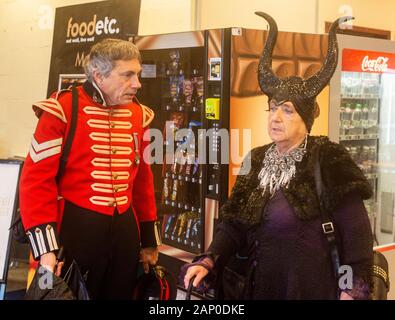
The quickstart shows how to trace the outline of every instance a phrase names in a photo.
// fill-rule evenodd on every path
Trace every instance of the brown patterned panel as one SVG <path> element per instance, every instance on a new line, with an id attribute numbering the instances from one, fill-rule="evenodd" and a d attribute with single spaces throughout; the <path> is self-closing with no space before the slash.
<path id="1" fill-rule="evenodd" d="M 276 45 L 273 52 L 273 57 L 290 58 L 294 57 L 294 33 L 286 32 L 279 32 Z"/>
<path id="2" fill-rule="evenodd" d="M 298 76 L 299 76 L 303 78 L 308 78 L 310 77 L 320 70 L 321 66 L 321 62 L 317 61 L 318 62 L 306 61 L 299 61 L 299 69 Z"/>
<path id="3" fill-rule="evenodd" d="M 221 42 L 222 30 L 220 29 L 215 29 L 213 30 L 209 30 L 208 33 L 208 47 L 209 45 L 208 52 L 208 57 L 209 59 L 215 57 L 221 57 Z"/>
<path id="4" fill-rule="evenodd" d="M 257 79 L 257 71 L 259 62 L 258 58 L 242 57 L 238 58 L 238 63 L 234 71 L 234 78 L 233 88 L 236 90 L 241 88 L 244 92 L 238 92 L 234 91 L 234 95 L 241 96 L 241 95 L 246 96 L 252 96 L 256 94 L 259 90 L 259 85 Z"/>
<path id="5" fill-rule="evenodd" d="M 303 59 L 307 59 L 320 60 L 321 56 L 321 44 L 320 37 L 316 35 L 312 34 L 295 34 L 295 56 Z"/>
<path id="6" fill-rule="evenodd" d="M 280 59 L 277 58 L 272 60 L 272 68 L 276 75 L 281 78 L 288 77 L 292 75 L 295 75 L 296 71 L 296 67 L 297 67 L 294 61 L 290 60 Z"/>
<path id="7" fill-rule="evenodd" d="M 269 32 L 262 32 L 261 30 L 247 29 L 242 29 L 242 35 L 233 37 L 232 48 L 233 54 L 249 56 L 253 55 L 254 56 L 258 56 L 262 53 L 267 36 Z"/>
<path id="8" fill-rule="evenodd" d="M 305 78 L 309 77 L 319 70 L 326 55 L 328 39 L 326 35 L 301 34 L 286 32 L 279 32 L 277 42 L 273 54 L 272 68 L 277 76 L 282 77 L 297 75 Z M 232 82 L 232 96 L 247 97 L 262 94 L 259 87 L 257 77 L 257 71 L 259 58 L 264 46 L 268 32 L 261 30 L 242 29 L 242 36 L 232 36 L 232 64 L 231 68 Z"/>

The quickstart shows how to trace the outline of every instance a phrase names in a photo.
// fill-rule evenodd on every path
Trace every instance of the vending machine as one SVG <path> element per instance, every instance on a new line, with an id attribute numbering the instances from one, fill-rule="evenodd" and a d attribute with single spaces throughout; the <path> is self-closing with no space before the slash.
<path id="1" fill-rule="evenodd" d="M 339 43 L 339 64 L 330 85 L 329 135 L 331 139 L 345 146 L 353 159 L 361 169 L 371 184 L 374 192 L 373 198 L 365 201 L 365 206 L 368 212 L 376 244 L 382 245 L 394 241 L 394 228 L 395 172 L 395 128 L 394 124 L 395 116 L 395 42 L 387 40 L 342 35 L 338 35 Z"/>
<path id="2" fill-rule="evenodd" d="M 155 118 L 151 126 L 152 148 L 152 155 L 155 159 L 151 166 L 154 176 L 156 202 L 161 225 L 162 244 L 160 261 L 177 274 L 181 265 L 192 260 L 194 256 L 204 251 L 210 242 L 213 232 L 215 216 L 219 205 L 225 199 L 223 189 L 227 184 L 227 164 L 221 164 L 219 129 L 229 127 L 229 53 L 229 43 L 230 30 L 212 30 L 205 31 L 137 37 L 133 40 L 140 50 L 142 57 L 142 70 L 141 79 L 142 87 L 137 97 L 155 112 Z"/>
<path id="3" fill-rule="evenodd" d="M 267 31 L 239 28 L 229 28 L 192 32 L 135 37 L 133 40 L 140 50 L 142 57 L 141 89 L 138 94 L 139 101 L 155 111 L 155 118 L 151 125 L 152 157 L 156 159 L 151 166 L 153 171 L 158 215 L 161 222 L 162 239 L 164 244 L 161 248 L 160 262 L 178 274 L 181 265 L 192 260 L 196 255 L 205 251 L 211 241 L 221 205 L 226 201 L 234 183 L 244 156 L 254 147 L 270 142 L 266 129 L 267 119 L 267 98 L 260 90 L 257 78 L 259 60 L 267 38 Z M 296 75 L 308 77 L 318 71 L 326 55 L 327 45 L 327 35 L 322 35 L 279 32 L 273 55 L 273 70 L 281 77 Z M 328 89 L 318 98 L 324 111 L 328 109 Z M 162 138 L 162 153 L 158 157 L 159 142 Z"/>

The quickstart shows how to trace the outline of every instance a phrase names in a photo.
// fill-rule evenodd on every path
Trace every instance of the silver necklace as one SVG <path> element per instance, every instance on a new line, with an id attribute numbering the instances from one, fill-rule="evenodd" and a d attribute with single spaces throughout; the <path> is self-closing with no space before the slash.
<path id="1" fill-rule="evenodd" d="M 262 193 L 263 195 L 268 188 L 271 195 L 272 195 L 282 187 L 288 188 L 290 181 L 294 178 L 296 171 L 296 162 L 301 162 L 307 151 L 306 149 L 307 145 L 307 135 L 306 138 L 300 146 L 283 155 L 279 154 L 274 143 L 266 152 L 263 162 L 263 166 L 257 178 L 260 180 L 259 187 L 263 189 Z"/>

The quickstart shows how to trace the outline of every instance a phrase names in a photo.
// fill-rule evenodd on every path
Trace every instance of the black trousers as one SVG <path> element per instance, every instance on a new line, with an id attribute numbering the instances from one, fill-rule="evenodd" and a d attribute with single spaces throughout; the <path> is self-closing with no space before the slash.
<path id="1" fill-rule="evenodd" d="M 66 201 L 60 233 L 60 240 L 65 252 L 65 264 L 62 270 L 62 277 L 74 259 L 80 267 L 82 275 L 87 274 L 87 288 L 92 299 L 132 299 L 133 290 L 136 282 L 139 259 L 140 242 L 138 232 L 137 222 L 131 208 L 120 216 L 116 210 L 114 217 L 97 213 L 84 209 Z"/>

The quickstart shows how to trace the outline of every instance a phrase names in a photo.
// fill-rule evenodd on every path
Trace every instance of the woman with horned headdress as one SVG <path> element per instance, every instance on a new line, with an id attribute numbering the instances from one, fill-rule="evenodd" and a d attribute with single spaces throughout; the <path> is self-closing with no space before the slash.
<path id="1" fill-rule="evenodd" d="M 274 19 L 265 13 L 256 12 L 269 23 L 270 31 L 259 64 L 258 77 L 260 88 L 268 97 L 268 133 L 273 143 L 252 150 L 247 157 L 252 169 L 239 175 L 229 198 L 220 211 L 220 221 L 208 251 L 183 267 L 184 282 L 186 287 L 194 276 L 193 285 L 198 286 L 206 276 L 215 274 L 228 260 L 243 248 L 247 248 L 246 281 L 242 298 L 257 299 L 368 299 L 370 288 L 369 278 L 372 265 L 372 236 L 369 220 L 363 202 L 372 196 L 371 187 L 361 171 L 350 157 L 345 148 L 323 136 L 309 136 L 314 120 L 319 113 L 316 98 L 329 82 L 336 68 L 338 53 L 336 30 L 340 23 L 352 18 L 344 17 L 335 21 L 330 28 L 327 56 L 320 70 L 308 79 L 292 76 L 281 80 L 272 71 L 272 53 L 277 39 L 277 27 Z M 322 197 L 317 196 L 317 169 L 321 173 Z"/>

